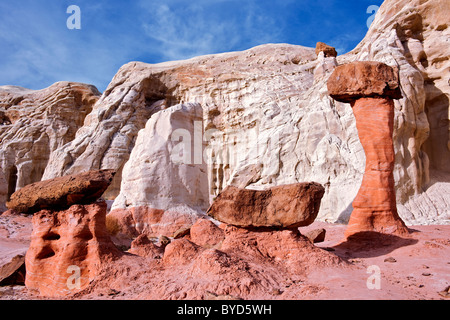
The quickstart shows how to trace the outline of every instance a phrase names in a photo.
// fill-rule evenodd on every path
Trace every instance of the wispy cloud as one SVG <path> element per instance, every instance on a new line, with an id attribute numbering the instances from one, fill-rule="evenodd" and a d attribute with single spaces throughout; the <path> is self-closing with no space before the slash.
<path id="1" fill-rule="evenodd" d="M 367 16 L 366 9 L 370 4 L 380 4 L 382 0 L 359 0 L 316 2 L 304 0 L 287 0 L 281 1 L 261 0 L 139 0 L 126 2 L 121 0 L 98 0 L 94 2 L 87 0 L 40 0 L 0 1 L 0 85 L 9 84 L 39 89 L 61 80 L 85 82 L 96 85 L 100 90 L 104 90 L 121 65 L 133 60 L 138 60 L 151 63 L 188 58 L 199 55 L 247 49 L 260 44 L 284 42 L 309 46 L 314 46 L 317 41 L 323 41 L 335 46 L 340 53 L 350 50 L 361 40 L 367 30 L 366 23 Z M 81 8 L 82 30 L 67 30 L 67 6 L 77 4 Z"/>
<path id="2" fill-rule="evenodd" d="M 245 2 L 233 0 L 217 0 L 215 1 L 196 1 L 191 4 L 180 5 L 180 1 L 159 1 L 140 3 L 146 11 L 146 18 L 142 25 L 146 35 L 152 40 L 156 40 L 158 45 L 154 48 L 165 60 L 174 60 L 183 59 L 199 55 L 233 50 L 245 43 L 249 47 L 263 42 L 270 39 L 275 39 L 280 30 L 272 17 L 261 9 L 254 1 Z"/>

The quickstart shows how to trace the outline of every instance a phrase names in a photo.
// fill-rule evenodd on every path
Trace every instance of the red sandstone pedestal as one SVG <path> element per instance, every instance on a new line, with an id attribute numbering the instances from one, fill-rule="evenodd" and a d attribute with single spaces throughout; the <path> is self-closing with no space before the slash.
<path id="1" fill-rule="evenodd" d="M 354 62 L 336 67 L 329 79 L 327 85 L 330 96 L 338 101 L 351 103 L 355 117 L 358 134 L 366 156 L 365 171 L 360 189 L 353 203 L 353 209 L 346 232 L 346 238 L 367 232 L 376 232 L 401 235 L 408 233 L 408 229 L 397 213 L 395 190 L 395 184 L 393 176 L 395 157 L 393 145 L 394 99 L 400 99 L 401 95 L 397 71 L 385 64 L 374 61 L 366 61 L 362 62 Z"/>
<path id="2" fill-rule="evenodd" d="M 365 171 L 360 189 L 353 202 L 353 209 L 346 233 L 347 237 L 359 232 L 372 231 L 393 234 L 401 234 L 408 233 L 406 226 L 398 215 L 396 206 L 395 185 L 393 174 L 395 157 L 392 138 L 393 134 L 394 104 L 392 99 L 379 97 L 375 98 L 370 97 L 357 100 L 351 103 L 355 115 L 359 138 L 364 149 L 366 157 Z"/>

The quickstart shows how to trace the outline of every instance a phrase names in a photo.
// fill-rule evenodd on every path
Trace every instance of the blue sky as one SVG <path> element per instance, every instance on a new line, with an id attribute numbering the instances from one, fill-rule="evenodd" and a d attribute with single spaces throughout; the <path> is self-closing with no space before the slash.
<path id="1" fill-rule="evenodd" d="M 381 5 L 382 0 L 342 0 L 338 1 L 274 0 L 138 0 L 131 1 L 115 0 L 90 1 L 86 0 L 22 0 L 18 1 L 0 0 L 0 85 L 16 85 L 32 89 L 44 88 L 58 81 L 76 81 L 95 85 L 103 92 L 114 75 L 123 64 L 133 61 L 152 63 L 190 58 L 198 55 L 243 50 L 265 43 L 287 43 L 314 47 L 318 40 L 336 47 L 339 54 L 350 51 L 361 41 L 367 31 L 367 19 L 372 15 L 366 11 L 370 5 Z M 71 15 L 66 12 L 69 5 L 77 5 L 81 10 L 81 29 L 68 30 L 66 22 Z"/>

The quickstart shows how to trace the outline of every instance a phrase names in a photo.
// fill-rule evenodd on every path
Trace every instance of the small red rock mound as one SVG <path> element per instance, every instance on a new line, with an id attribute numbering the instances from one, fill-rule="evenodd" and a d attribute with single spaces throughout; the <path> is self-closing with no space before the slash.
<path id="1" fill-rule="evenodd" d="M 308 183 L 300 183 L 273 187 L 266 190 L 259 190 L 241 189 L 233 186 L 229 186 L 220 193 L 208 210 L 207 214 L 220 221 L 229 224 L 241 227 L 294 228 L 311 224 L 317 216 L 320 207 L 320 203 L 324 193 L 324 187 L 317 183 L 312 182 Z"/>
<path id="2" fill-rule="evenodd" d="M 122 254 L 111 241 L 106 229 L 105 219 L 107 204 L 103 201 L 87 205 L 74 205 L 63 211 L 41 210 L 32 217 L 33 229 L 30 246 L 26 254 L 25 264 L 27 273 L 25 283 L 29 290 L 37 291 L 40 295 L 56 297 L 72 294 L 87 287 L 104 265 L 110 263 Z"/>
<path id="3" fill-rule="evenodd" d="M 225 236 L 223 230 L 217 226 L 211 221 L 206 219 L 199 219 L 190 229 L 190 235 L 191 241 L 201 246 L 208 247 L 212 247 L 218 244 L 224 240 Z"/>
<path id="4" fill-rule="evenodd" d="M 10 199 L 7 203 L 7 207 L 18 212 L 31 214 L 39 211 L 45 209 L 55 210 L 60 209 L 66 209 L 74 204 L 88 204 L 98 199 L 106 191 L 114 176 L 115 172 L 112 170 L 100 170 L 98 171 L 91 171 L 76 175 L 70 175 L 49 180 L 40 181 L 26 186 L 12 194 Z"/>
<path id="5" fill-rule="evenodd" d="M 131 244 L 131 248 L 127 252 L 143 257 L 150 257 L 155 259 L 157 258 L 161 258 L 164 252 L 164 246 L 158 246 L 148 238 L 146 234 L 142 234 L 136 238 Z"/>

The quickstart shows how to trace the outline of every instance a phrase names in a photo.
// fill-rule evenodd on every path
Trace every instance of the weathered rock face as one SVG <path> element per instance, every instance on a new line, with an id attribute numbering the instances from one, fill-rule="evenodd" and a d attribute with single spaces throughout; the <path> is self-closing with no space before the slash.
<path id="1" fill-rule="evenodd" d="M 48 88 L 36 91 L 12 86 L 0 86 L 0 162 L 1 172 L 6 182 L 6 198 L 3 202 L 17 189 L 41 180 L 49 159 L 54 151 L 73 139 L 77 130 L 82 126 L 85 116 L 91 112 L 93 106 L 101 95 L 94 86 L 70 82 L 58 82 Z"/>
<path id="2" fill-rule="evenodd" d="M 137 139 L 129 160 L 124 167 L 120 193 L 113 203 L 110 215 L 118 218 L 123 225 L 122 229 L 132 234 L 145 232 L 149 236 L 157 236 L 161 235 L 172 236 L 175 231 L 183 227 L 190 226 L 205 212 L 209 205 L 208 179 L 207 166 L 203 159 L 203 150 L 202 109 L 200 105 L 194 103 L 177 105 L 161 111 L 151 117 L 143 130 L 139 132 Z"/>
<path id="3" fill-rule="evenodd" d="M 136 62 L 124 65 L 116 75 L 85 121 L 73 140 L 51 153 L 44 175 L 45 179 L 95 169 L 109 168 L 117 170 L 117 175 L 105 195 L 113 200 L 120 192 L 123 168 L 135 144 L 137 135 L 151 117 L 163 109 L 179 103 L 192 102 L 200 103 L 203 109 L 203 126 L 209 160 L 207 166 L 208 182 L 207 186 L 211 197 L 216 196 L 228 185 L 261 189 L 304 181 L 316 181 L 326 187 L 318 219 L 332 221 L 346 221 L 352 210 L 351 204 L 357 193 L 364 171 L 364 152 L 359 140 L 351 107 L 344 103 L 332 101 L 326 89 L 326 83 L 335 65 L 355 61 L 379 61 L 391 66 L 397 66 L 402 98 L 395 102 L 393 143 L 395 155 L 394 177 L 399 214 L 408 223 L 446 223 L 449 203 L 441 193 L 450 192 L 448 112 L 449 90 L 448 82 L 449 56 L 448 1 L 400 1 L 388 0 L 383 3 L 364 40 L 351 52 L 337 57 L 326 57 L 322 50 L 318 58 L 315 49 L 282 44 L 260 46 L 245 51 L 199 57 L 189 60 L 152 65 Z"/>
<path id="4" fill-rule="evenodd" d="M 214 218 L 225 223 L 241 227 L 256 227 L 295 228 L 311 224 L 317 216 L 320 206 L 320 202 L 324 193 L 324 189 L 320 184 L 314 183 L 300 183 L 298 184 L 286 185 L 274 187 L 266 190 L 257 190 L 241 189 L 231 186 L 228 187 L 219 194 L 209 209 L 207 213 Z"/>
<path id="5" fill-rule="evenodd" d="M 106 203 L 102 201 L 87 205 L 73 205 L 69 209 L 62 211 L 41 210 L 33 216 L 33 231 L 30 246 L 26 254 L 26 269 L 27 273 L 25 283 L 28 289 L 37 291 L 42 296 L 58 297 L 72 294 L 87 287 L 91 281 L 101 269 L 103 265 L 120 256 L 120 252 L 111 241 L 106 229 L 105 219 L 106 215 Z"/>
<path id="6" fill-rule="evenodd" d="M 71 175 L 38 182 L 28 185 L 12 194 L 10 201 L 7 202 L 7 207 L 18 212 L 31 214 L 44 209 L 58 210 L 67 208 L 74 204 L 83 204 L 90 203 L 98 199 L 108 187 L 112 180 L 115 172 L 112 170 L 101 170 L 99 171 L 91 171 L 76 175 Z"/>

